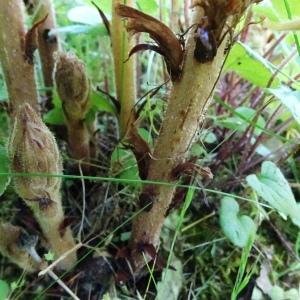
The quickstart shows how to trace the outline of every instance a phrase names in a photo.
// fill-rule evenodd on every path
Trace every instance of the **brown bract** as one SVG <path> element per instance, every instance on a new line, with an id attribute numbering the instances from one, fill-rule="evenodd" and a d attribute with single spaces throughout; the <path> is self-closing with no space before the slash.
<path id="1" fill-rule="evenodd" d="M 38 29 L 46 20 L 48 16 L 47 14 L 44 18 L 34 24 L 30 30 L 26 33 L 25 40 L 25 59 L 26 59 L 28 63 L 33 64 L 33 58 L 34 52 L 38 47 Z"/>
<path id="2" fill-rule="evenodd" d="M 180 75 L 182 66 L 183 56 L 183 50 L 181 45 L 175 34 L 173 33 L 171 29 L 161 22 L 155 18 L 128 6 L 119 4 L 116 8 L 117 13 L 122 17 L 128 18 L 128 22 L 126 27 L 128 31 L 132 34 L 143 32 L 148 33 L 153 40 L 157 43 L 166 61 L 168 67 L 170 71 L 171 77 L 174 80 L 178 79 Z"/>

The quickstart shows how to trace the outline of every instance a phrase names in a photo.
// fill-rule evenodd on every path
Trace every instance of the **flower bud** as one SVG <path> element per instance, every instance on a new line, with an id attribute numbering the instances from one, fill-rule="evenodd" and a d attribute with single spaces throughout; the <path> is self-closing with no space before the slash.
<path id="1" fill-rule="evenodd" d="M 62 164 L 58 148 L 54 137 L 35 110 L 28 104 L 23 104 L 17 111 L 14 121 L 13 128 L 10 138 L 9 145 L 9 152 L 11 159 L 11 171 L 17 173 L 28 173 L 28 176 L 14 177 L 15 188 L 20 197 L 26 200 L 55 199 L 61 184 L 61 179 L 57 177 L 41 176 L 31 176 L 30 173 L 55 174 L 60 174 L 62 171 Z"/>
<path id="2" fill-rule="evenodd" d="M 57 89 L 58 94 L 63 103 L 63 107 L 65 115 L 68 120 L 83 120 L 88 109 L 89 99 L 90 83 L 86 73 L 85 66 L 76 56 L 72 54 L 58 53 L 57 56 L 56 63 L 55 78 Z"/>

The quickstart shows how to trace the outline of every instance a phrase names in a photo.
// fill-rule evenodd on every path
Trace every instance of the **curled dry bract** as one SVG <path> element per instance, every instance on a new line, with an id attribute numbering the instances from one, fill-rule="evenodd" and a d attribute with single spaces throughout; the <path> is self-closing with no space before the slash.
<path id="1" fill-rule="evenodd" d="M 183 50 L 181 45 L 175 34 L 174 34 L 170 28 L 155 18 L 139 11 L 135 9 L 125 5 L 118 4 L 116 8 L 117 13 L 121 16 L 128 19 L 127 28 L 128 32 L 132 34 L 143 32 L 148 33 L 153 40 L 157 43 L 160 49 L 161 53 L 163 53 L 164 57 L 169 68 L 172 79 L 175 80 L 179 77 L 181 70 L 183 58 Z"/>

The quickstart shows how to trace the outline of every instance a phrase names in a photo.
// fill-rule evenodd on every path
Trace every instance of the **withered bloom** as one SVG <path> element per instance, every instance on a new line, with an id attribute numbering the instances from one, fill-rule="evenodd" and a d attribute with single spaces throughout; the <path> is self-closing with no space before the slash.
<path id="1" fill-rule="evenodd" d="M 121 17 L 128 18 L 127 29 L 131 34 L 134 34 L 142 32 L 148 33 L 153 40 L 157 43 L 159 48 L 157 52 L 163 55 L 170 70 L 171 76 L 173 80 L 177 79 L 179 77 L 181 70 L 183 58 L 183 50 L 181 45 L 175 34 L 174 34 L 170 28 L 155 18 L 151 16 L 141 12 L 135 9 L 125 5 L 118 4 L 116 8 L 117 12 Z"/>
<path id="2" fill-rule="evenodd" d="M 58 53 L 57 57 L 55 75 L 55 80 L 59 97 L 62 100 L 64 112 L 67 119 L 74 120 L 80 120 L 84 119 L 86 113 L 87 113 L 89 101 L 90 83 L 86 72 L 84 63 L 79 60 L 76 56 L 72 54 Z"/>
<path id="3" fill-rule="evenodd" d="M 43 122 L 35 110 L 28 104 L 23 104 L 18 110 L 15 117 L 12 131 L 9 143 L 9 152 L 11 159 L 11 168 L 13 172 L 20 173 L 29 173 L 60 174 L 63 170 L 58 148 L 54 136 Z M 15 177 L 14 180 L 16 191 L 23 199 L 32 200 L 43 198 L 48 198 L 58 193 L 61 183 L 61 179 L 57 177 L 31 176 L 26 177 Z"/>

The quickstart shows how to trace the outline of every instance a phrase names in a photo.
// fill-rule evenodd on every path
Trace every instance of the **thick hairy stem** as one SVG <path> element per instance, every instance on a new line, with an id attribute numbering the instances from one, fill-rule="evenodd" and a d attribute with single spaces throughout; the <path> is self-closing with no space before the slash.
<path id="1" fill-rule="evenodd" d="M 203 64 L 199 63 L 194 57 L 195 42 L 194 37 L 194 31 L 191 31 L 188 38 L 184 68 L 180 80 L 174 83 L 169 99 L 169 104 L 162 125 L 161 131 L 156 143 L 153 155 L 153 159 L 150 164 L 148 179 L 153 180 L 169 182 L 176 182 L 171 171 L 177 166 L 184 161 L 185 156 L 188 151 L 200 123 L 204 117 L 205 109 L 213 94 L 214 88 L 219 76 L 225 58 L 224 51 L 224 44 L 218 48 L 218 52 L 213 61 Z M 139 244 L 147 244 L 158 245 L 160 233 L 164 222 L 166 213 L 174 195 L 175 187 L 157 186 L 152 185 L 145 187 L 152 200 L 153 205 L 149 212 L 143 212 L 135 219 L 133 224 L 131 246 L 133 252 L 137 252 L 132 255 L 134 265 L 137 271 L 144 265 L 144 257 L 136 250 Z M 193 23 L 199 23 L 202 16 L 202 9 L 197 5 L 194 9 L 194 16 Z"/>
<path id="2" fill-rule="evenodd" d="M 24 5 L 22 0 L 0 0 L 0 59 L 8 91 L 12 112 L 14 114 L 19 106 L 24 103 L 29 103 L 34 109 L 38 110 L 38 98 L 34 74 L 34 67 L 32 63 L 26 59 L 25 52 L 25 36 L 24 19 L 23 15 Z"/>
<path id="3" fill-rule="evenodd" d="M 21 268 L 28 272 L 32 272 L 40 270 L 43 267 L 42 262 L 38 262 L 35 258 L 30 255 L 30 245 L 24 244 L 24 239 L 25 234 L 21 228 L 12 225 L 8 223 L 0 223 L 0 253 L 4 256 L 8 257 L 10 260 Z"/>
<path id="4" fill-rule="evenodd" d="M 52 108 L 52 102 L 53 75 L 54 65 L 55 65 L 54 54 L 59 49 L 58 40 L 56 36 L 49 36 L 50 29 L 56 28 L 56 22 L 54 9 L 51 0 L 35 0 L 34 4 L 37 9 L 34 20 L 38 21 L 42 19 L 47 15 L 47 19 L 38 27 L 38 48 L 40 56 L 42 67 L 43 76 L 45 87 L 50 89 L 46 92 L 47 98 L 46 106 L 48 109 Z"/>
<path id="5" fill-rule="evenodd" d="M 31 208 L 41 228 L 45 238 L 50 247 L 54 252 L 57 259 L 68 251 L 75 247 L 74 239 L 73 238 L 72 233 L 69 227 L 64 228 L 64 215 L 61 203 L 61 198 L 60 193 L 55 194 L 57 195 L 53 194 L 51 199 L 52 201 L 46 209 L 41 209 L 41 205 L 33 201 L 25 201 L 27 205 Z M 71 268 L 74 264 L 76 260 L 76 254 L 77 253 L 73 252 L 68 255 L 65 258 L 60 264 L 59 267 L 62 269 L 67 269 Z"/>
<path id="6" fill-rule="evenodd" d="M 71 157 L 78 160 L 83 160 L 84 162 L 88 162 L 90 158 L 91 154 L 91 152 L 90 145 L 91 147 L 90 138 L 90 133 L 87 126 L 83 120 L 69 121 L 67 119 L 68 139 L 68 144 Z M 85 170 L 87 170 L 88 169 L 86 165 Z"/>
<path id="7" fill-rule="evenodd" d="M 62 173 L 62 164 L 60 154 L 54 137 L 38 115 L 27 103 L 18 108 L 9 142 L 9 151 L 11 159 L 11 171 L 18 173 L 27 173 L 29 175 L 25 177 L 15 177 L 14 180 L 15 189 L 19 195 L 32 210 L 36 218 L 40 225 L 45 237 L 54 253 L 57 258 L 72 249 L 75 245 L 70 229 L 64 225 L 64 217 L 60 192 L 61 182 L 61 178 L 57 177 L 37 176 L 29 176 L 34 173 L 49 174 L 54 174 L 58 175 Z M 59 263 L 59 268 L 66 269 L 72 267 L 76 260 L 76 254 L 72 253 Z"/>
<path id="8" fill-rule="evenodd" d="M 129 38 L 124 25 L 124 20 L 119 16 L 117 15 L 115 7 L 119 4 L 133 5 L 134 1 L 132 0 L 112 0 L 112 12 L 113 12 L 111 28 L 111 34 L 115 72 L 115 82 L 117 95 L 121 108 L 119 120 L 121 137 L 123 138 L 135 120 L 134 112 L 134 108 L 136 96 L 136 86 L 135 65 L 135 61 L 133 57 L 125 62 L 133 45 L 133 41 L 128 39 Z"/>

